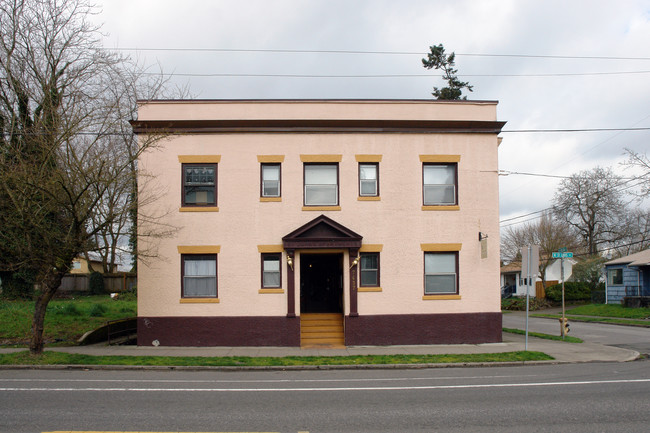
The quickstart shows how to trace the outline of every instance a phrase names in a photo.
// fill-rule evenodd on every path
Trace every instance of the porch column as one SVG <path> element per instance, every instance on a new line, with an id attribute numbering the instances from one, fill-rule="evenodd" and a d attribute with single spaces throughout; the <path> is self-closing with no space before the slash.
<path id="1" fill-rule="evenodd" d="M 357 286 L 357 274 L 358 262 L 355 262 L 357 257 L 359 256 L 359 249 L 354 248 L 350 248 L 349 250 L 350 272 L 349 276 L 350 286 L 350 317 L 358 317 Z"/>
<path id="2" fill-rule="evenodd" d="M 294 262 L 295 258 L 293 249 L 288 249 L 290 250 L 286 250 L 287 262 L 287 303 L 288 301 L 287 310 L 287 317 L 296 317 L 295 310 L 295 281 Z"/>

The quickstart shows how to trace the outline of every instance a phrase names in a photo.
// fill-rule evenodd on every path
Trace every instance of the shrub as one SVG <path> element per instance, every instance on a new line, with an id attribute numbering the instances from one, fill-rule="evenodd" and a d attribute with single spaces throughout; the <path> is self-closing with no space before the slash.
<path id="1" fill-rule="evenodd" d="M 591 290 L 588 284 L 580 282 L 565 282 L 565 301 L 587 301 L 591 300 Z M 555 302 L 562 302 L 562 284 L 557 284 L 546 288 L 546 298 L 547 298 Z"/>
<path id="2" fill-rule="evenodd" d="M 102 274 L 98 272 L 93 272 L 90 274 L 89 287 L 91 293 L 97 295 L 105 293 L 104 283 L 104 279 Z"/>
<path id="3" fill-rule="evenodd" d="M 28 271 L 21 271 L 16 273 L 8 272 L 4 272 L 0 273 L 0 281 L 1 279 L 0 288 L 0 297 L 6 299 L 12 300 L 13 299 L 22 299 L 31 300 L 34 294 L 34 279 L 32 274 Z"/>
<path id="4" fill-rule="evenodd" d="M 511 298 L 502 300 L 502 310 L 519 311 L 526 311 L 526 297 L 513 297 Z M 530 297 L 529 300 L 529 310 L 534 311 L 551 307 L 548 301 L 542 298 Z"/>
<path id="5" fill-rule="evenodd" d="M 103 317 L 107 311 L 107 309 L 104 305 L 100 304 L 93 304 L 93 305 L 90 310 L 89 315 L 92 317 Z"/>
<path id="6" fill-rule="evenodd" d="M 51 308 L 52 313 L 57 315 L 74 316 L 79 316 L 83 314 L 74 303 L 68 302 L 63 304 L 51 304 L 48 308 L 48 312 Z"/>

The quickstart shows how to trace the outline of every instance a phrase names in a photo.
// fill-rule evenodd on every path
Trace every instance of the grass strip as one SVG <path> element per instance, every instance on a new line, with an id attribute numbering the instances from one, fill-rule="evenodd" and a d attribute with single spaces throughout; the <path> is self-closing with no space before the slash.
<path id="1" fill-rule="evenodd" d="M 564 339 L 560 336 L 557 336 L 549 334 L 533 332 L 529 332 L 528 335 L 534 337 L 538 338 L 558 341 L 562 341 L 572 343 L 583 343 L 583 340 L 576 337 L 569 336 L 565 336 Z M 503 328 L 502 330 L 505 332 L 522 335 L 525 335 L 525 330 L 510 328 Z"/>
<path id="2" fill-rule="evenodd" d="M 441 363 L 517 362 L 526 361 L 553 360 L 554 358 L 542 352 L 524 351 L 498 353 L 407 355 L 319 356 L 259 357 L 191 357 L 135 356 L 97 356 L 51 351 L 45 351 L 42 355 L 34 356 L 30 355 L 28 350 L 9 354 L 0 354 L 0 365 L 133 365 L 156 366 L 234 366 L 238 367 L 259 366 L 301 366 L 352 365 L 418 364 Z"/>
<path id="3" fill-rule="evenodd" d="M 633 326 L 641 326 L 650 327 L 650 321 L 645 320 L 623 319 L 619 318 L 601 317 L 575 316 L 566 316 L 570 321 L 581 322 L 586 322 L 603 323 L 624 325 Z M 532 314 L 531 317 L 555 318 L 559 319 L 562 315 L 552 314 Z"/>
<path id="4" fill-rule="evenodd" d="M 619 304 L 589 304 L 568 309 L 566 312 L 575 315 L 595 316 L 613 318 L 644 319 L 650 318 L 650 308 L 626 308 Z"/>

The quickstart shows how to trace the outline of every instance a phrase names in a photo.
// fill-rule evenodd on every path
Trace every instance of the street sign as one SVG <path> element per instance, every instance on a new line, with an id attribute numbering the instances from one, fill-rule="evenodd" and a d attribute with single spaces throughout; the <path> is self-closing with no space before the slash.
<path id="1" fill-rule="evenodd" d="M 571 258 L 573 257 L 573 253 L 571 252 L 553 252 L 552 254 L 552 258 Z"/>
<path id="2" fill-rule="evenodd" d="M 560 253 L 567 252 L 568 250 L 568 248 L 566 247 L 561 247 L 563 248 L 558 248 L 558 252 Z"/>

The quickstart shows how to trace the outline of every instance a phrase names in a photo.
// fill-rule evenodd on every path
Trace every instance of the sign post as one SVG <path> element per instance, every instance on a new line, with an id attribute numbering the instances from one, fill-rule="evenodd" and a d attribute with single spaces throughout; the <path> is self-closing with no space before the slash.
<path id="1" fill-rule="evenodd" d="M 564 259 L 573 257 L 573 252 L 567 252 L 567 247 L 558 248 L 558 252 L 553 252 L 552 255 L 553 258 L 560 258 L 561 266 L 562 293 L 562 318 L 560 319 L 561 327 L 561 336 L 563 340 L 568 332 L 568 322 L 565 316 L 565 288 L 564 265 Z"/>
<path id="2" fill-rule="evenodd" d="M 539 246 L 535 245 L 529 245 L 521 249 L 522 259 L 522 276 L 526 274 L 526 315 L 525 338 L 525 350 L 528 351 L 529 311 L 529 296 L 531 287 L 539 271 Z M 532 272 L 533 268 L 536 272 Z"/>

